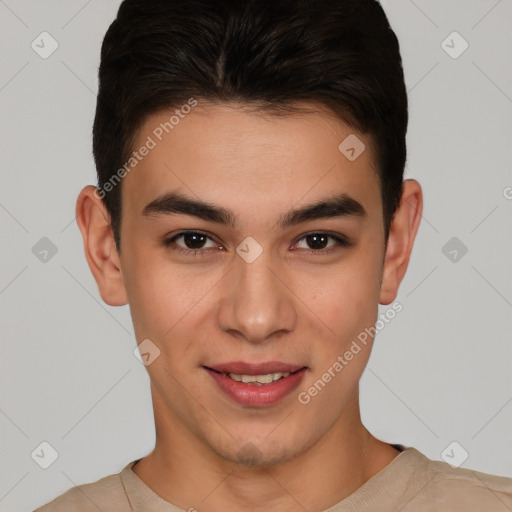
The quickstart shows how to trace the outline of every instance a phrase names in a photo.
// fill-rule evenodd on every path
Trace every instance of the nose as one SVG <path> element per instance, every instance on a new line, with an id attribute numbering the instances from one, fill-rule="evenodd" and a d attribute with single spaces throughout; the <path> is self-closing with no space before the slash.
<path id="1" fill-rule="evenodd" d="M 298 317 L 294 294 L 290 289 L 290 284 L 286 285 L 286 277 L 275 266 L 271 266 L 264 253 L 252 263 L 247 263 L 241 258 L 234 262 L 235 268 L 227 275 L 228 282 L 224 289 L 224 293 L 220 300 L 218 312 L 218 320 L 220 328 L 233 336 L 255 343 L 261 343 L 276 335 L 295 330 Z"/>

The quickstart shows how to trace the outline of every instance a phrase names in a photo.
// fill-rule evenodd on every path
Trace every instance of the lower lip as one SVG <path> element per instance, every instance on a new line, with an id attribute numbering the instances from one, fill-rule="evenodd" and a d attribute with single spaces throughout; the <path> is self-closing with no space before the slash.
<path id="1" fill-rule="evenodd" d="M 296 388 L 302 380 L 306 371 L 306 367 L 291 374 L 290 375 L 272 383 L 263 385 L 248 384 L 236 381 L 229 377 L 208 368 L 205 368 L 213 378 L 221 389 L 235 401 L 241 405 L 248 406 L 265 406 L 273 404 L 279 401 Z"/>

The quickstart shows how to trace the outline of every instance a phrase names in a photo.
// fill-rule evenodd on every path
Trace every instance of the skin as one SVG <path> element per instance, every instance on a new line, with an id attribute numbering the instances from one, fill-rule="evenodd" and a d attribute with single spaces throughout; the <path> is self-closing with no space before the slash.
<path id="1" fill-rule="evenodd" d="M 183 509 L 218 512 L 228 510 L 323 511 L 351 494 L 399 455 L 396 449 L 371 435 L 361 422 L 359 403 L 359 381 L 370 355 L 373 339 L 305 406 L 296 397 L 313 385 L 364 330 L 376 324 L 379 304 L 392 304 L 407 268 L 422 212 L 422 190 L 417 180 L 404 181 L 401 200 L 385 246 L 381 194 L 371 139 L 317 108 L 308 113 L 273 116 L 231 104 L 201 103 L 178 124 L 122 181 L 121 254 L 117 253 L 105 207 L 90 185 L 81 191 L 77 204 L 77 220 L 84 239 L 85 254 L 104 301 L 113 306 L 129 303 L 138 344 L 149 338 L 162 352 L 148 367 L 156 425 L 156 448 L 132 468 L 136 475 L 163 499 Z M 276 360 L 309 366 L 301 386 L 276 404 L 261 408 L 240 406 L 223 393 L 202 366 L 238 360 L 258 362 Z M 229 209 L 237 218 L 236 229 L 184 214 L 143 216 L 142 209 L 164 192 L 173 191 Z M 368 214 L 363 218 L 349 216 L 310 220 L 282 230 L 276 220 L 290 210 L 330 197 L 335 193 L 345 193 L 360 202 Z M 208 233 L 201 256 L 184 255 L 160 243 L 181 231 L 196 229 Z M 365 143 L 366 150 L 352 163 L 337 148 L 350 133 Z M 326 232 L 347 236 L 354 244 L 345 248 L 330 238 L 326 249 L 317 248 L 304 235 Z M 144 120 L 134 147 L 139 148 L 160 123 L 168 120 L 170 112 L 160 112 Z M 235 252 L 238 245 L 250 235 L 264 250 L 250 265 Z M 247 457 L 249 442 L 259 457 L 256 464 Z M 174 247 L 188 248 L 183 237 L 175 241 Z"/>

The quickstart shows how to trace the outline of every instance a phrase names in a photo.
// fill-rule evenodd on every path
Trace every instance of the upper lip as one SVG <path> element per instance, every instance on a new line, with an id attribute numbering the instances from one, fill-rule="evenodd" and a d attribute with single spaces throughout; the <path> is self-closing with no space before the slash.
<path id="1" fill-rule="evenodd" d="M 262 375 L 279 372 L 284 373 L 288 372 L 292 373 L 305 367 L 304 365 L 287 363 L 278 361 L 270 361 L 258 363 L 239 361 L 223 363 L 205 367 L 221 373 L 233 373 L 243 375 Z"/>

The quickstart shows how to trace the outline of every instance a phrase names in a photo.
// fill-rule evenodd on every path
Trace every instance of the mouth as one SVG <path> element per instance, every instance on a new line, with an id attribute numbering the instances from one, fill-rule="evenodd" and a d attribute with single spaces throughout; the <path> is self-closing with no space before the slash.
<path id="1" fill-rule="evenodd" d="M 308 366 L 293 365 L 277 362 L 272 362 L 257 364 L 238 362 L 210 367 L 203 366 L 219 387 L 225 394 L 240 405 L 257 407 L 266 406 L 277 403 L 299 385 L 308 369 Z"/>

